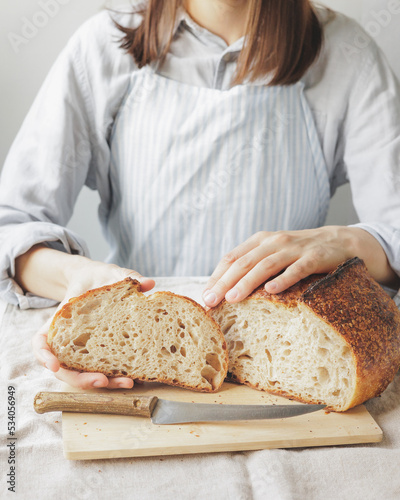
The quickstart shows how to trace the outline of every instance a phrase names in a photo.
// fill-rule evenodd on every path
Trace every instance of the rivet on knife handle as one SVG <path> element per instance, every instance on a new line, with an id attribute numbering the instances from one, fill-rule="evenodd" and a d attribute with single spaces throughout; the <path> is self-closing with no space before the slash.
<path id="1" fill-rule="evenodd" d="M 43 413 L 55 411 L 77 412 L 84 413 L 100 413 L 150 417 L 157 402 L 158 398 L 154 396 L 138 396 L 112 393 L 108 394 L 100 393 L 49 392 L 39 392 L 34 399 L 34 408 L 37 413 Z"/>

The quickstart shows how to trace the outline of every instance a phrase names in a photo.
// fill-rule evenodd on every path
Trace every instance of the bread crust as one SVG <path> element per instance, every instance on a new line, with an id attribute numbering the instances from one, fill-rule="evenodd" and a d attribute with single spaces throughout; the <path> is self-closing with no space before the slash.
<path id="1" fill-rule="evenodd" d="M 85 301 L 92 298 L 101 296 L 104 293 L 109 293 L 114 288 L 123 284 L 128 284 L 126 296 L 130 295 L 132 291 L 141 292 L 141 287 L 140 282 L 127 276 L 124 280 L 112 284 L 89 290 L 80 296 L 71 298 L 66 304 L 56 312 L 50 326 L 47 341 L 51 351 L 58 358 L 58 353 L 52 344 L 56 331 L 56 325 L 57 321 L 60 316 L 64 317 L 69 315 L 71 310 L 77 302 Z M 214 389 L 204 388 L 204 387 L 188 385 L 181 382 L 174 382 L 174 379 L 160 377 L 154 378 L 149 378 L 145 376 L 138 377 L 134 374 L 126 374 L 121 372 L 113 373 L 103 370 L 100 372 L 110 378 L 121 377 L 133 378 L 133 380 L 145 382 L 157 382 L 192 390 L 199 392 L 217 392 L 222 385 L 224 379 L 223 376 L 220 386 Z M 146 298 L 149 300 L 154 300 L 168 296 L 174 296 L 189 302 L 207 317 L 206 312 L 202 306 L 192 299 L 186 296 L 180 295 L 167 291 L 156 292 Z M 208 317 L 214 324 L 216 328 L 215 335 L 218 336 L 222 346 L 223 352 L 220 356 L 224 358 L 222 361 L 222 371 L 226 373 L 227 371 L 229 359 L 225 337 L 222 333 L 218 324 L 212 317 Z M 91 373 L 98 373 L 94 370 L 84 369 L 80 366 L 72 364 L 68 366 L 61 362 L 60 367 L 73 371 L 77 371 Z"/>
<path id="2" fill-rule="evenodd" d="M 275 303 L 280 303 L 290 308 L 302 303 L 323 321 L 336 330 L 350 348 L 356 368 L 356 380 L 354 395 L 345 408 L 329 408 L 335 410 L 344 411 L 382 393 L 393 379 L 400 365 L 400 312 L 391 298 L 369 274 L 363 261 L 355 257 L 338 266 L 336 270 L 326 275 L 312 275 L 302 280 L 287 290 L 278 294 L 271 294 L 266 291 L 263 284 L 244 300 L 264 300 Z M 307 403 L 320 404 L 321 401 L 313 400 L 276 390 L 267 390 L 272 394 L 290 398 Z M 232 381 L 245 384 L 255 389 L 264 390 L 259 387 L 229 373 Z M 220 304 L 207 312 L 220 309 L 225 302 L 225 298 Z"/>
<path id="3" fill-rule="evenodd" d="M 345 262 L 334 271 L 311 285 L 302 295 L 300 300 L 324 321 L 334 328 L 342 337 L 350 347 L 356 366 L 356 390 L 347 408 L 355 406 L 382 393 L 393 379 L 400 365 L 400 312 L 394 302 L 375 280 L 370 276 L 362 260 L 356 257 Z"/>

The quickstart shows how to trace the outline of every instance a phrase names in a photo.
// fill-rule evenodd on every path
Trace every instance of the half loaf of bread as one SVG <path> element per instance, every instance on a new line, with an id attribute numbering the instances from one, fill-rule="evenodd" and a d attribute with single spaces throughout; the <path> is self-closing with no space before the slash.
<path id="1" fill-rule="evenodd" d="M 124 376 L 143 381 L 155 381 L 199 391 L 209 392 L 218 391 L 227 373 L 228 359 L 225 340 L 217 323 L 207 315 L 203 307 L 191 299 L 168 292 L 158 292 L 148 297 L 141 293 L 139 281 L 128 278 L 115 284 L 91 290 L 80 296 L 72 299 L 57 312 L 52 322 L 48 335 L 48 345 L 64 368 L 90 372 L 100 372 L 111 377 Z"/>
<path id="2" fill-rule="evenodd" d="M 246 299 L 234 305 L 224 301 L 208 312 L 220 325 L 228 344 L 229 358 L 228 376 L 233 380 L 251 387 L 292 398 L 302 402 L 326 404 L 331 410 L 344 411 L 380 394 L 393 379 L 400 365 L 400 313 L 394 302 L 369 275 L 363 262 L 355 257 L 341 265 L 333 272 L 327 275 L 313 275 L 280 294 L 271 295 L 261 286 Z"/>

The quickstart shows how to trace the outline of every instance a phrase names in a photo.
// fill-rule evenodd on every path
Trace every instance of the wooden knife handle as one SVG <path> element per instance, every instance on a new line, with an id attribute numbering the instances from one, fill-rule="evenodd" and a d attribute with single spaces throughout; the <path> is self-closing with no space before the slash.
<path id="1" fill-rule="evenodd" d="M 158 400 L 156 396 L 140 396 L 112 393 L 108 394 L 102 393 L 85 393 L 63 392 L 39 392 L 34 399 L 34 408 L 37 413 L 42 413 L 56 411 L 60 411 L 86 413 L 100 413 L 147 417 L 151 417 L 152 412 Z"/>

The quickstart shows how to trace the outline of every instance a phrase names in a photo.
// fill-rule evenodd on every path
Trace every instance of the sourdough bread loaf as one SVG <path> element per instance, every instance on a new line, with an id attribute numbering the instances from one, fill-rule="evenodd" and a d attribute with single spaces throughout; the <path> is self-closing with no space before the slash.
<path id="1" fill-rule="evenodd" d="M 228 357 L 225 340 L 217 323 L 205 313 L 204 308 L 191 299 L 168 292 L 158 292 L 146 297 L 141 291 L 139 281 L 128 278 L 123 281 L 90 291 L 69 301 L 55 315 L 48 334 L 48 345 L 64 368 L 90 372 L 100 372 L 110 377 L 123 376 L 138 380 L 159 382 L 199 391 L 209 392 L 218 391 L 227 373 Z"/>
<path id="2" fill-rule="evenodd" d="M 333 272 L 327 275 L 313 275 L 280 294 L 271 295 L 261 286 L 246 299 L 237 304 L 230 304 L 225 301 L 207 312 L 219 323 L 227 341 L 229 354 L 228 376 L 233 380 L 251 387 L 292 398 L 302 402 L 326 404 L 331 410 L 344 411 L 380 394 L 393 379 L 400 364 L 400 313 L 394 302 L 369 275 L 363 262 L 355 257 L 341 265 Z"/>

